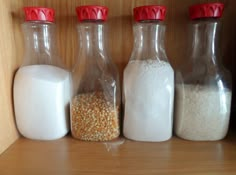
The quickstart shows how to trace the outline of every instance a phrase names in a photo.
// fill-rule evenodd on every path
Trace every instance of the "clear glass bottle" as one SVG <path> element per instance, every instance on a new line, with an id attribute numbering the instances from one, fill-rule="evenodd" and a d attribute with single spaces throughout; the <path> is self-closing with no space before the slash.
<path id="1" fill-rule="evenodd" d="M 71 78 L 70 73 L 64 68 L 58 55 L 57 49 L 55 28 L 54 19 L 54 10 L 49 8 L 35 7 L 24 7 L 25 17 L 25 21 L 22 25 L 22 29 L 24 34 L 25 46 L 25 52 L 23 62 L 16 74 L 14 80 L 14 85 L 13 89 L 14 93 L 14 105 L 16 121 L 18 129 L 22 135 L 30 139 L 45 140 L 52 140 L 60 138 L 67 134 L 69 130 L 69 104 L 71 96 Z"/>
<path id="2" fill-rule="evenodd" d="M 125 111 L 124 114 L 124 123 L 123 130 L 124 136 L 130 139 L 138 141 L 148 141 L 153 142 L 164 141 L 170 139 L 172 135 L 173 111 L 174 87 L 174 71 L 169 63 L 166 55 L 164 43 L 165 37 L 165 26 L 162 21 L 165 19 L 166 9 L 164 6 L 142 6 L 134 8 L 134 17 L 136 21 L 133 28 L 134 34 L 134 46 L 130 60 L 124 71 L 123 86 L 123 103 Z"/>
<path id="3" fill-rule="evenodd" d="M 178 70 L 176 75 L 175 100 L 175 131 L 176 135 L 184 139 L 200 141 L 205 141 L 218 140 L 224 138 L 227 132 L 229 123 L 231 102 L 231 75 L 223 66 L 221 62 L 220 43 L 220 39 L 219 35 L 221 23 L 220 18 L 223 12 L 224 5 L 220 3 L 206 3 L 208 4 L 203 4 L 191 6 L 189 10 L 192 21 L 190 28 L 190 39 L 188 57 L 188 61 Z"/>
<path id="4" fill-rule="evenodd" d="M 78 30 L 80 45 L 79 53 L 77 62 L 74 67 L 72 75 L 73 77 L 74 96 L 71 105 L 71 129 L 73 137 L 81 140 L 90 141 L 106 141 L 114 139 L 118 137 L 120 133 L 119 110 L 120 112 L 120 94 L 119 75 L 117 69 L 109 58 L 107 52 L 105 37 L 105 22 L 107 18 L 108 8 L 103 6 L 78 6 L 76 10 L 79 22 L 78 26 Z"/>

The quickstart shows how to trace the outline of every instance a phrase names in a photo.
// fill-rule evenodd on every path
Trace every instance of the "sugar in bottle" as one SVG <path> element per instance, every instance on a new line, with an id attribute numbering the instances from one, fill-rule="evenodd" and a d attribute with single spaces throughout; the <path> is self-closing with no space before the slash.
<path id="1" fill-rule="evenodd" d="M 35 7 L 24 7 L 26 21 L 22 25 L 25 41 L 25 55 L 23 61 L 23 63 L 16 73 L 14 80 L 14 85 L 13 89 L 14 93 L 14 105 L 16 121 L 19 132 L 24 136 L 30 139 L 43 140 L 52 140 L 60 138 L 67 134 L 69 127 L 69 117 L 68 110 L 71 93 L 71 79 L 70 72 L 65 69 L 60 62 L 57 52 L 55 37 L 54 10 L 49 8 Z"/>
<path id="2" fill-rule="evenodd" d="M 165 19 L 166 9 L 164 6 L 142 6 L 134 8 L 134 15 L 136 22 L 133 27 L 135 40 L 134 42 L 134 46 L 130 60 L 124 71 L 123 90 L 123 100 L 125 111 L 123 131 L 124 132 L 124 136 L 130 139 L 138 141 L 146 141 L 153 142 L 164 141 L 170 139 L 172 135 L 172 117 L 174 93 L 174 72 L 168 61 L 165 51 L 164 42 L 165 26 L 162 21 Z"/>

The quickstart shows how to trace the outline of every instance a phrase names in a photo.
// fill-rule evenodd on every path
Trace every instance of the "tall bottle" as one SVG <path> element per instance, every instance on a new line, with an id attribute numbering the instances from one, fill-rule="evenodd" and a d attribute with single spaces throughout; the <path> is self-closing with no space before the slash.
<path id="1" fill-rule="evenodd" d="M 222 3 L 209 3 L 205 4 L 192 5 L 189 10 L 192 21 L 190 25 L 190 38 L 187 61 L 178 71 L 176 78 L 175 128 L 175 132 L 179 137 L 190 140 L 201 141 L 205 141 L 218 140 L 224 138 L 228 130 L 231 102 L 231 75 L 223 66 L 221 61 L 222 57 L 220 51 L 220 39 L 219 35 L 221 23 L 220 19 L 222 15 L 224 6 Z"/>
<path id="2" fill-rule="evenodd" d="M 173 111 L 174 87 L 174 71 L 169 63 L 166 55 L 164 43 L 165 37 L 165 26 L 162 21 L 165 19 L 166 9 L 164 6 L 142 6 L 134 8 L 134 17 L 136 22 L 133 27 L 134 35 L 134 46 L 130 60 L 124 71 L 123 94 L 123 102 L 125 110 L 124 119 L 124 129 L 123 127 L 124 136 L 130 139 L 140 141 L 148 141 L 152 142 L 163 141 L 170 139 L 172 135 L 172 127 L 173 119 L 172 115 Z"/>
<path id="3" fill-rule="evenodd" d="M 59 57 L 57 51 L 56 37 L 54 19 L 54 10 L 50 8 L 34 7 L 24 7 L 25 17 L 25 21 L 22 25 L 22 29 L 24 34 L 25 44 L 25 53 L 23 63 L 16 73 L 14 81 L 14 104 L 17 127 L 20 133 L 27 138 L 39 140 L 51 140 L 60 138 L 67 134 L 69 127 L 69 109 L 68 109 L 71 96 L 71 89 L 70 74 L 62 65 Z"/>
<path id="4" fill-rule="evenodd" d="M 79 53 L 77 63 L 73 70 L 74 97 L 71 103 L 71 129 L 73 137 L 81 140 L 90 141 L 105 141 L 114 139 L 118 137 L 120 133 L 119 119 L 120 103 L 120 89 L 118 71 L 108 56 L 106 48 L 105 24 L 108 12 L 108 8 L 103 6 L 81 6 L 76 8 L 79 22 L 78 26 L 78 30 L 80 45 Z"/>

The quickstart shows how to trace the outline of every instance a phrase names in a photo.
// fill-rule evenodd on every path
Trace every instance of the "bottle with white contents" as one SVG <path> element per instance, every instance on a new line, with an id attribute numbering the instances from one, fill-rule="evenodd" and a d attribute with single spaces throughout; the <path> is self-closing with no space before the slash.
<path id="1" fill-rule="evenodd" d="M 57 54 L 57 49 L 55 28 L 54 19 L 54 10 L 49 8 L 35 7 L 24 7 L 25 17 L 25 21 L 22 25 L 22 29 L 24 34 L 25 44 L 25 53 L 23 63 L 16 73 L 14 80 L 14 85 L 13 89 L 14 97 L 14 107 L 17 126 L 20 133 L 26 138 L 38 140 L 52 140 L 60 138 L 66 135 L 69 130 L 69 104 L 71 96 L 71 79 L 70 72 L 64 69 Z"/>
<path id="2" fill-rule="evenodd" d="M 189 46 L 189 50 L 186 63 L 177 72 L 176 76 L 175 95 L 176 93 L 175 102 L 175 131 L 176 135 L 184 139 L 196 141 L 209 141 L 220 140 L 226 136 L 228 129 L 230 115 L 231 101 L 231 74 L 222 66 L 221 59 L 219 34 L 220 30 L 220 19 L 222 15 L 224 6 L 222 3 L 207 3 L 205 4 L 200 4 L 194 5 L 189 8 L 190 16 L 192 22 L 190 25 Z"/>
<path id="3" fill-rule="evenodd" d="M 70 105 L 71 117 L 71 131 L 74 138 L 86 141 L 107 141 L 115 139 L 120 136 L 120 124 L 119 119 L 120 103 L 121 99 L 120 95 L 119 74 L 116 68 L 109 57 L 107 52 L 106 37 L 106 22 L 108 14 L 108 8 L 104 6 L 96 6 L 90 5 L 88 6 L 80 6 L 76 8 L 77 15 L 79 23 L 77 28 L 79 36 L 80 46 L 77 62 L 74 67 L 72 73 L 74 94 Z"/>
<path id="4" fill-rule="evenodd" d="M 156 142 L 165 141 L 172 137 L 172 127 L 173 119 L 172 115 L 173 111 L 174 87 L 174 72 L 167 58 L 164 45 L 165 33 L 165 25 L 161 22 L 165 19 L 166 9 L 164 6 L 143 6 L 134 8 L 134 17 L 136 22 L 133 27 L 134 35 L 134 46 L 130 60 L 124 71 L 123 84 L 123 97 L 124 113 L 123 130 L 124 136 L 130 139 L 138 141 Z"/>

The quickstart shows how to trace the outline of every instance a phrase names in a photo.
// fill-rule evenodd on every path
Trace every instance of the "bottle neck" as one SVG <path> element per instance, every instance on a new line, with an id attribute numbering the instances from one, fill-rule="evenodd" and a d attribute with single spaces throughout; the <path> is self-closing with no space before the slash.
<path id="1" fill-rule="evenodd" d="M 113 86 L 119 82 L 118 74 L 116 68 L 108 57 L 106 47 L 107 46 L 105 34 L 106 34 L 106 27 L 105 23 L 98 21 L 86 21 L 79 23 L 77 28 L 78 30 L 80 47 L 77 61 L 74 67 L 72 72 L 74 81 L 74 89 L 78 92 L 88 92 L 96 90 L 101 91 L 106 90 L 108 84 Z M 114 91 L 119 91 L 118 89 Z"/>
<path id="2" fill-rule="evenodd" d="M 136 23 L 133 28 L 134 34 L 134 48 L 132 53 L 131 60 L 144 60 L 151 59 L 155 60 L 157 59 L 162 60 L 166 60 L 167 58 L 165 51 L 164 40 L 165 42 L 165 26 L 158 22 L 143 22 L 141 23 Z"/>
<path id="3" fill-rule="evenodd" d="M 91 58 L 94 59 L 99 53 L 100 57 L 101 55 L 105 55 L 105 46 L 104 30 L 104 26 L 103 22 L 95 22 L 97 21 L 92 22 L 88 21 L 89 22 L 83 22 L 78 25 L 78 29 L 80 45 L 80 55 L 82 55 L 86 57 L 87 59 Z"/>
<path id="4" fill-rule="evenodd" d="M 191 56 L 194 61 L 199 61 L 216 65 L 218 61 L 217 59 L 220 54 L 219 39 L 219 35 L 220 25 L 218 21 L 213 19 L 209 19 L 211 20 L 205 20 L 195 21 L 191 27 L 192 27 L 192 34 L 191 41 L 192 39 Z"/>
<path id="5" fill-rule="evenodd" d="M 57 57 L 56 32 L 55 34 L 55 24 L 51 23 L 41 22 L 24 22 L 22 26 L 25 42 L 25 59 L 23 65 L 39 64 L 43 64 L 58 65 L 59 61 Z"/>

